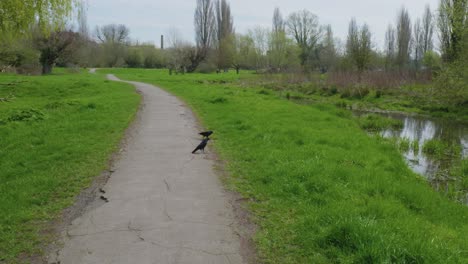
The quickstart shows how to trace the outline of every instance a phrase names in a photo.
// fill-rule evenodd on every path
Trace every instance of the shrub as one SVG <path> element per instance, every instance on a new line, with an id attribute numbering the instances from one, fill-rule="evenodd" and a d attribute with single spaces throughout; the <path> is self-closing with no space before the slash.
<path id="1" fill-rule="evenodd" d="M 125 58 L 125 62 L 129 68 L 137 68 L 142 66 L 143 62 L 143 58 L 141 53 L 139 50 L 133 49 L 134 50 L 130 50 Z"/>
<path id="2" fill-rule="evenodd" d="M 226 103 L 227 101 L 227 99 L 223 97 L 217 97 L 211 100 L 209 100 L 210 103 L 215 104 L 222 103 Z"/>
<path id="3" fill-rule="evenodd" d="M 461 150 L 460 146 L 456 145 L 452 145 L 438 139 L 433 139 L 425 142 L 422 149 L 424 153 L 430 156 L 437 158 L 442 158 L 445 156 L 460 156 L 461 152 Z"/>
<path id="4" fill-rule="evenodd" d="M 436 98 L 439 103 L 452 105 L 450 104 L 460 105 L 458 106 L 464 105 L 468 103 L 468 74 L 466 62 L 456 62 L 440 71 L 435 83 L 436 93 Z"/>
<path id="5" fill-rule="evenodd" d="M 197 71 L 201 73 L 211 73 L 215 72 L 217 68 L 216 67 L 213 63 L 207 62 L 201 62 L 197 68 Z"/>
<path id="6" fill-rule="evenodd" d="M 401 138 L 399 142 L 399 149 L 403 152 L 407 152 L 410 148 L 410 140 L 407 138 Z"/>
<path id="7" fill-rule="evenodd" d="M 18 110 L 14 112 L 8 117 L 8 121 L 12 122 L 17 121 L 34 121 L 43 120 L 45 117 L 44 113 L 39 110 L 31 108 L 31 109 Z"/>
<path id="8" fill-rule="evenodd" d="M 399 129 L 403 127 L 403 121 L 390 118 L 389 118 L 376 114 L 367 114 L 360 117 L 359 116 L 358 122 L 361 128 L 362 128 L 369 131 L 378 131 L 390 128 Z"/>

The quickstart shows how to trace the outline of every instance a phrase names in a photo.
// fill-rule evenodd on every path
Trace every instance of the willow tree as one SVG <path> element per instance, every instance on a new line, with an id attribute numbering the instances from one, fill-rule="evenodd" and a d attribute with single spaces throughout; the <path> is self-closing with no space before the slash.
<path id="1" fill-rule="evenodd" d="M 30 26 L 36 23 L 45 31 L 50 25 L 56 26 L 63 25 L 66 20 L 70 18 L 75 7 L 81 4 L 81 0 L 44 0 L 40 1 L 34 0 L 0 0 L 0 32 L 3 34 L 23 34 L 29 31 Z"/>

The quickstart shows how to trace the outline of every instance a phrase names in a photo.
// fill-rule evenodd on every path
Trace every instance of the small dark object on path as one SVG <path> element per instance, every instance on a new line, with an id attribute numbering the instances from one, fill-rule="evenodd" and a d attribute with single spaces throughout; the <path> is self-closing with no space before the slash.
<path id="1" fill-rule="evenodd" d="M 108 198 L 104 197 L 105 196 L 100 196 L 100 199 L 106 201 L 104 202 L 109 202 Z"/>
<path id="2" fill-rule="evenodd" d="M 207 131 L 199 133 L 201 135 L 205 137 L 206 138 L 208 138 L 212 133 L 213 135 L 213 131 Z"/>
<path id="3" fill-rule="evenodd" d="M 101 188 L 99 188 L 99 192 L 103 193 L 107 193 Z"/>
<path id="4" fill-rule="evenodd" d="M 208 138 L 204 138 L 206 139 L 203 139 L 201 143 L 192 151 L 192 155 L 193 154 L 198 150 L 202 150 L 204 154 L 204 148 L 205 148 L 207 144 L 210 139 Z"/>

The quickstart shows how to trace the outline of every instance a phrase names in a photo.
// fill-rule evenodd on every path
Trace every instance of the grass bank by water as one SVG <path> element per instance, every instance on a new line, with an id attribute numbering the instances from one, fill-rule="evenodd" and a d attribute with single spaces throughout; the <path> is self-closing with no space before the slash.
<path id="1" fill-rule="evenodd" d="M 259 227 L 255 239 L 261 258 L 266 263 L 468 263 L 468 208 L 449 200 L 436 192 L 419 176 L 410 171 L 395 145 L 380 137 L 369 136 L 349 113 L 330 104 L 317 103 L 308 105 L 295 104 L 269 90 L 257 87 L 243 86 L 235 74 L 206 75 L 196 74 L 169 76 L 167 71 L 116 69 L 111 71 L 121 78 L 157 84 L 186 101 L 198 115 L 206 127 L 215 131 L 215 147 L 223 159 L 228 161 L 228 168 L 231 176 L 228 184 L 250 199 L 249 206 Z M 241 78 L 251 78 L 246 74 Z"/>
<path id="2" fill-rule="evenodd" d="M 112 152 L 116 149 L 126 128 L 134 116 L 140 100 L 133 87 L 129 85 L 106 81 L 102 77 L 86 73 L 72 74 L 62 72 L 54 75 L 33 77 L 0 74 L 0 98 L 5 98 L 7 102 L 0 102 L 0 263 L 17 263 L 20 258 L 39 253 L 41 243 L 47 242 L 47 237 L 39 234 L 49 220 L 56 218 L 62 209 L 72 204 L 75 196 L 92 181 L 93 176 L 99 175 L 106 166 Z"/>

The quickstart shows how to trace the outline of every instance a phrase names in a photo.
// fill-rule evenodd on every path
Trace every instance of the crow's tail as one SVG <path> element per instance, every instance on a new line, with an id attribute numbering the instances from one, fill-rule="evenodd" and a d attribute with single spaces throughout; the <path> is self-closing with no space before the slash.
<path id="1" fill-rule="evenodd" d="M 197 148 L 193 150 L 192 153 L 193 154 L 199 149 Z"/>

